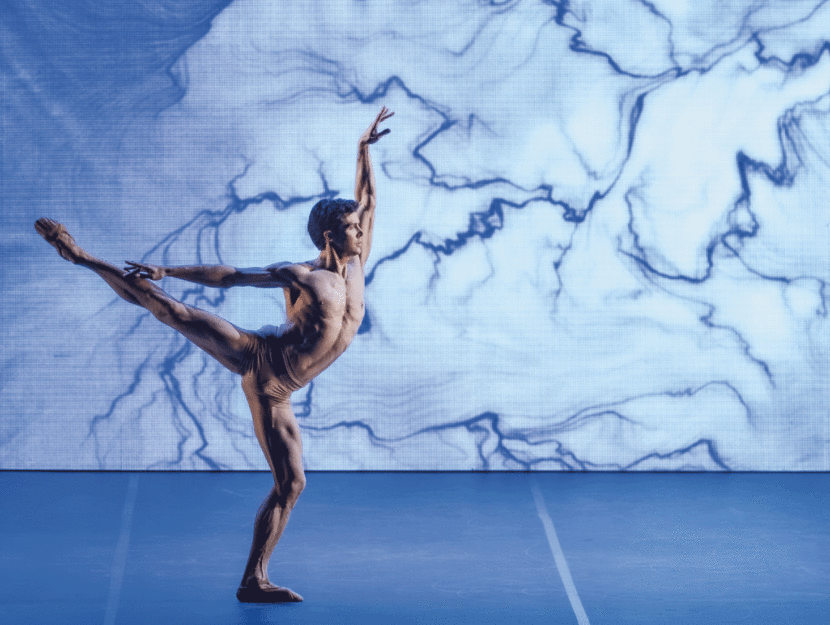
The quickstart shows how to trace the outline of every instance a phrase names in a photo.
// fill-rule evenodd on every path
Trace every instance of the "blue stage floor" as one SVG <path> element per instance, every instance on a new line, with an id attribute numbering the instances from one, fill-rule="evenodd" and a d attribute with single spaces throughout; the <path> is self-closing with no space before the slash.
<path id="1" fill-rule="evenodd" d="M 652 625 L 656 624 L 830 624 L 830 474 L 651 474 L 313 473 L 271 562 L 271 580 L 303 594 L 304 603 L 287 605 L 239 605 L 234 595 L 249 547 L 254 514 L 270 483 L 267 473 L 55 473 L 2 472 L 0 478 L 3 514 L 0 518 L 0 623 L 168 624 L 305 623 L 405 624 L 460 623 Z M 559 548 L 564 558 L 558 565 L 554 555 Z M 577 619 L 580 603 L 587 618 Z"/>

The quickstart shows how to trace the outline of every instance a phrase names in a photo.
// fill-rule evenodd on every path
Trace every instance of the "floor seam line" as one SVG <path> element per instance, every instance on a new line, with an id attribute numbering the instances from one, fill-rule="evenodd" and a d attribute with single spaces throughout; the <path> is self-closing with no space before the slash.
<path id="1" fill-rule="evenodd" d="M 534 478 L 531 478 L 531 489 L 536 506 L 538 515 L 541 521 L 559 574 L 572 608 L 577 619 L 578 625 L 591 625 L 585 611 L 572 578 L 565 556 L 558 539 L 555 528 L 547 508 L 542 494 Z"/>
<path id="2" fill-rule="evenodd" d="M 113 558 L 111 572 L 109 593 L 104 621 L 104 625 L 114 625 L 120 600 L 121 590 L 129 545 L 134 510 L 136 501 L 139 476 L 139 473 L 132 473 L 129 479 L 127 492 L 122 513 L 119 538 Z"/>

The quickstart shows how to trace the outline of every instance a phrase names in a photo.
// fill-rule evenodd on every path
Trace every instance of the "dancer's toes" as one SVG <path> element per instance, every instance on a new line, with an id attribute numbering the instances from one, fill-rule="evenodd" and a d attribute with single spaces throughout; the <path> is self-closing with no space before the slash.
<path id="1" fill-rule="evenodd" d="M 63 225 L 53 220 L 46 218 L 41 218 L 36 221 L 35 228 L 40 235 L 57 250 L 61 257 L 71 262 L 76 263 L 78 262 L 81 250 L 72 237 Z"/>
<path id="2" fill-rule="evenodd" d="M 238 601 L 248 603 L 267 603 L 300 602 L 304 600 L 301 596 L 287 588 L 276 586 L 272 584 L 262 586 L 257 585 L 241 586 L 239 587 L 236 594 Z"/>
<path id="3" fill-rule="evenodd" d="M 40 235 L 49 242 L 53 243 L 61 233 L 66 231 L 65 227 L 61 224 L 48 218 L 40 218 L 35 223 L 35 228 Z"/>

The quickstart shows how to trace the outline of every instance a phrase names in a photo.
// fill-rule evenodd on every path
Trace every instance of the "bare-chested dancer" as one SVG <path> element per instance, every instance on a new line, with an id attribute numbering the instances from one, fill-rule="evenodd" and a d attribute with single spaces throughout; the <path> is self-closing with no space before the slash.
<path id="1" fill-rule="evenodd" d="M 371 245 L 375 208 L 375 182 L 368 147 L 390 131 L 378 131 L 378 125 L 393 115 L 384 107 L 359 140 L 355 200 L 320 200 L 311 211 L 308 229 L 312 240 L 321 251 L 317 259 L 296 264 L 279 263 L 263 268 L 240 269 L 227 266 L 199 266 L 163 267 L 127 261 L 129 267 L 122 269 L 96 258 L 78 246 L 63 225 L 48 219 L 37 220 L 36 229 L 65 259 L 95 271 L 125 300 L 143 307 L 234 372 L 242 375 L 242 385 L 252 413 L 255 432 L 271 469 L 275 484 L 256 515 L 251 551 L 237 595 L 242 602 L 276 602 L 299 601 L 303 598 L 289 589 L 270 584 L 267 572 L 269 559 L 285 527 L 291 511 L 305 485 L 300 432 L 290 401 L 291 393 L 303 387 L 344 352 L 356 334 L 364 314 L 364 269 Z M 169 276 L 217 288 L 237 286 L 275 287 L 284 288 L 288 323 L 279 330 L 253 332 L 240 329 L 215 315 L 177 301 L 151 282 Z"/>

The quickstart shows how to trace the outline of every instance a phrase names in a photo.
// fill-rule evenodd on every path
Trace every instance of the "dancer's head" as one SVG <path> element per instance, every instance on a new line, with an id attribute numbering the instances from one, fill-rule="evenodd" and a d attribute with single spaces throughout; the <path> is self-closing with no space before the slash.
<path id="1" fill-rule="evenodd" d="M 317 249 L 323 250 L 326 245 L 326 234 L 328 231 L 330 240 L 339 241 L 344 238 L 346 226 L 344 217 L 358 210 L 358 204 L 353 200 L 339 198 L 333 199 L 323 199 L 317 202 L 313 207 L 310 214 L 308 224 L 308 232 Z"/>

